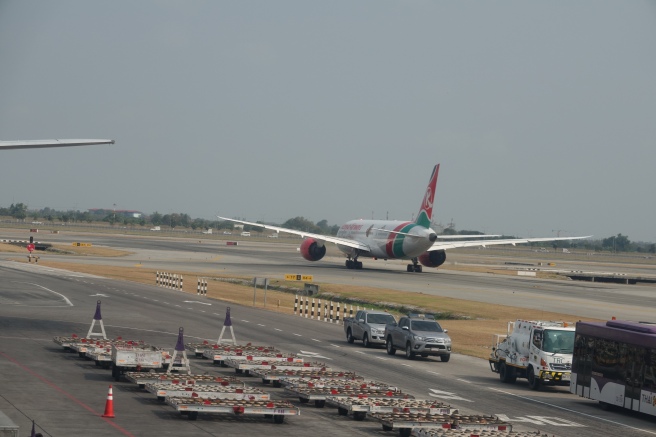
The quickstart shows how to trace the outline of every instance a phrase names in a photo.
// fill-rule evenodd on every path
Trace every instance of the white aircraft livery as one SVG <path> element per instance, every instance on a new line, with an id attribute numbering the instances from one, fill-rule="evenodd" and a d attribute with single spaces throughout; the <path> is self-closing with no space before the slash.
<path id="1" fill-rule="evenodd" d="M 415 222 L 382 220 L 353 220 L 341 225 L 335 237 L 222 217 L 218 217 L 219 219 L 297 235 L 304 238 L 300 248 L 301 255 L 308 261 L 318 261 L 326 255 L 326 242 L 336 244 L 339 250 L 347 256 L 346 267 L 350 269 L 362 269 L 362 263 L 358 259 L 362 257 L 377 259 L 398 259 L 411 260 L 412 264 L 407 265 L 407 272 L 422 272 L 422 266 L 431 267 L 438 267 L 446 261 L 446 250 L 454 248 L 525 243 L 564 240 L 576 240 L 590 237 L 528 238 L 487 240 L 480 237 L 497 237 L 493 235 L 484 235 L 466 236 L 462 235 L 438 236 L 431 226 L 436 186 L 439 169 L 438 163 L 433 170 Z M 457 238 L 462 239 L 476 236 L 479 240 L 452 241 Z M 438 241 L 445 238 L 451 241 Z"/>
<path id="2" fill-rule="evenodd" d="M 103 139 L 53 139 L 51 140 L 30 140 L 8 141 L 0 141 L 0 150 L 19 149 L 45 148 L 60 147 L 82 146 L 104 144 L 114 144 L 115 140 Z"/>

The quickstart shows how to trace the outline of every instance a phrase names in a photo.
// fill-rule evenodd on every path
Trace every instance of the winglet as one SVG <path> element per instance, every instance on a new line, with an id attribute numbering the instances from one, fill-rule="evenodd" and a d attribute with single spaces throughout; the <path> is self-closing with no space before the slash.
<path id="1" fill-rule="evenodd" d="M 439 169 L 440 164 L 437 164 L 434 168 L 429 181 L 419 212 L 415 221 L 416 224 L 424 227 L 429 228 L 431 224 L 433 211 L 434 199 Z"/>

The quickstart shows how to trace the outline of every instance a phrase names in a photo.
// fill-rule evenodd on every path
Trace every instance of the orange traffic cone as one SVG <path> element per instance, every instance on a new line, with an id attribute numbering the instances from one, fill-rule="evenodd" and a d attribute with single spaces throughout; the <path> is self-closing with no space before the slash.
<path id="1" fill-rule="evenodd" d="M 103 413 L 102 417 L 109 418 L 113 418 L 115 417 L 114 412 L 113 402 L 112 385 L 109 385 L 109 390 L 106 403 L 104 415 Z"/>

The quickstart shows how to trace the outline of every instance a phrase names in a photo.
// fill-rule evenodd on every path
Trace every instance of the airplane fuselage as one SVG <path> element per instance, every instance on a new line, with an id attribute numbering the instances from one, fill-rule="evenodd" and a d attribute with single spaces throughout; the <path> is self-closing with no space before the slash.
<path id="1" fill-rule="evenodd" d="M 360 256 L 385 259 L 411 259 L 417 257 L 425 252 L 432 246 L 435 239 L 435 231 L 407 221 L 369 220 L 352 220 L 341 226 L 337 233 L 337 237 L 362 242 L 371 249 L 367 252 L 337 244 L 338 249 L 348 256 L 353 257 Z"/>

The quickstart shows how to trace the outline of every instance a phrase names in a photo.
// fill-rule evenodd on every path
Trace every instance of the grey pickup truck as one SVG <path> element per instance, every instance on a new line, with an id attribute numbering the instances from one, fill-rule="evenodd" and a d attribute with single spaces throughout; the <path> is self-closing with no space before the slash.
<path id="1" fill-rule="evenodd" d="M 348 343 L 352 343 L 356 340 L 362 340 L 365 347 L 370 347 L 375 344 L 383 345 L 385 343 L 384 336 L 385 326 L 389 323 L 397 323 L 392 315 L 384 311 L 364 310 L 359 310 L 354 317 L 350 317 L 344 318 L 344 329 Z"/>
<path id="2" fill-rule="evenodd" d="M 387 354 L 394 355 L 397 349 L 404 350 L 406 358 L 411 359 L 418 355 L 422 357 L 435 356 L 439 356 L 442 362 L 448 362 L 450 358 L 452 342 L 447 333 L 433 317 L 428 315 L 421 317 L 417 314 L 410 314 L 401 318 L 398 323 L 388 324 L 385 329 L 384 336 L 386 344 Z"/>

